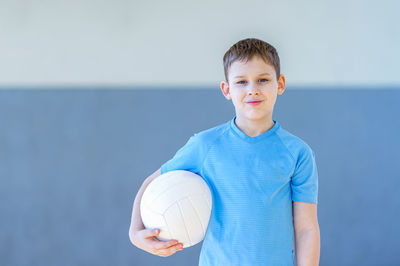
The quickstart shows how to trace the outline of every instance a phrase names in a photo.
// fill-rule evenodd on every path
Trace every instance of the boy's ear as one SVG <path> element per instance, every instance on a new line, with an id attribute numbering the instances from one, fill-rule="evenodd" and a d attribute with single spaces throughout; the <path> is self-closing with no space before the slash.
<path id="1" fill-rule="evenodd" d="M 282 73 L 279 77 L 278 82 L 278 95 L 282 95 L 285 89 L 285 78 L 283 74 Z"/>
<path id="2" fill-rule="evenodd" d="M 225 81 L 221 81 L 220 86 L 222 92 L 224 96 L 227 100 L 231 100 L 231 98 L 229 88 L 229 84 Z"/>

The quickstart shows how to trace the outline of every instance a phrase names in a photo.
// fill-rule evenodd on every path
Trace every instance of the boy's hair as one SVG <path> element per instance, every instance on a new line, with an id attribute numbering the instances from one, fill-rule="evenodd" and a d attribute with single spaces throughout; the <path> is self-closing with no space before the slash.
<path id="1" fill-rule="evenodd" d="M 239 41 L 230 47 L 223 57 L 224 71 L 226 81 L 229 83 L 228 76 L 228 72 L 230 67 L 233 62 L 238 60 L 246 62 L 252 59 L 256 55 L 263 59 L 265 63 L 272 65 L 275 69 L 277 81 L 279 79 L 280 73 L 280 60 L 277 52 L 275 48 L 270 44 L 264 41 L 254 38 L 248 38 Z"/>

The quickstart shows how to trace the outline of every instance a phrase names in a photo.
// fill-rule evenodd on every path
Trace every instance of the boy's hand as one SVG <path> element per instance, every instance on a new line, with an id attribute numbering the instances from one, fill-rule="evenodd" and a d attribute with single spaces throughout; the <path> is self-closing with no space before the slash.
<path id="1" fill-rule="evenodd" d="M 141 249 L 157 256 L 166 257 L 171 255 L 178 251 L 183 249 L 183 244 L 178 242 L 177 240 L 162 241 L 155 238 L 159 234 L 160 230 L 158 228 L 156 233 L 154 229 L 144 229 L 135 232 L 132 238 L 132 241 L 135 246 Z"/>

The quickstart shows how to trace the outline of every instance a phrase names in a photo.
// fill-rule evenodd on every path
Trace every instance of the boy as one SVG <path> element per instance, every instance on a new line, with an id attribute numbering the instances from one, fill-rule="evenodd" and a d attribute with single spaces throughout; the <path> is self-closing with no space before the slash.
<path id="1" fill-rule="evenodd" d="M 232 100 L 236 115 L 228 122 L 193 135 L 177 153 L 159 169 L 145 180 L 135 199 L 130 230 L 130 239 L 134 245 L 155 255 L 168 256 L 182 249 L 181 244 L 174 240 L 168 241 L 159 241 L 154 237 L 158 234 L 145 229 L 140 218 L 140 200 L 144 190 L 153 179 L 166 172 L 179 169 L 193 172 L 201 176 L 208 184 L 212 193 L 213 203 L 210 219 L 199 259 L 199 266 L 219 266 L 294 265 L 293 241 L 296 245 L 297 266 L 319 265 L 320 241 L 319 228 L 317 217 L 318 176 L 314 152 L 305 142 L 282 128 L 278 122 L 272 119 L 273 108 L 278 94 L 282 95 L 285 89 L 285 77 L 280 74 L 280 64 L 279 57 L 274 47 L 261 40 L 250 38 L 237 42 L 224 55 L 225 80 L 219 85 L 226 100 Z"/>

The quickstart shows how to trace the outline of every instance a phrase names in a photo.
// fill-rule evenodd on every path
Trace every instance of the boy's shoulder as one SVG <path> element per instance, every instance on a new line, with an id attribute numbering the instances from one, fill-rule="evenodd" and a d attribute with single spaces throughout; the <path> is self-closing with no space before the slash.
<path id="1" fill-rule="evenodd" d="M 196 137 L 199 141 L 208 143 L 212 142 L 224 134 L 229 128 L 229 122 L 225 122 L 216 126 L 206 129 L 203 130 L 194 134 L 193 137 Z"/>
<path id="2" fill-rule="evenodd" d="M 216 141 L 220 137 L 226 132 L 227 128 L 226 123 L 221 124 L 211 128 L 205 129 L 199 132 L 195 133 L 190 137 L 188 141 L 181 149 L 187 151 L 195 156 L 200 158 L 204 158 L 208 153 L 208 152 Z"/>
<path id="3" fill-rule="evenodd" d="M 293 155 L 297 155 L 300 152 L 313 152 L 310 146 L 305 140 L 300 137 L 295 135 L 287 130 L 281 127 L 279 128 L 281 129 L 276 132 L 282 142 Z"/>

